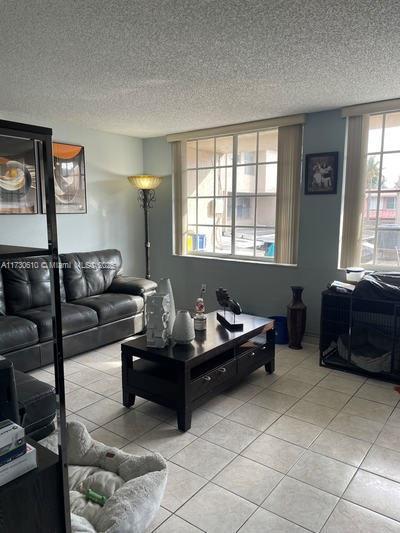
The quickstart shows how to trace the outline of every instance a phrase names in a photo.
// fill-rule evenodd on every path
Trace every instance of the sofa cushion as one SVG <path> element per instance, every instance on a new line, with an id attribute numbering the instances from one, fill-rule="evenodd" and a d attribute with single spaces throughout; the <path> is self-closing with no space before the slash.
<path id="1" fill-rule="evenodd" d="M 16 350 L 39 343 L 38 332 L 36 324 L 24 318 L 13 316 L 0 316 L 0 354 L 6 354 L 7 352 Z"/>
<path id="2" fill-rule="evenodd" d="M 96 312 L 89 308 L 69 303 L 61 303 L 62 319 L 62 330 L 63 336 L 68 335 L 89 329 L 98 325 L 98 321 Z M 52 311 L 51 306 L 43 306 L 19 312 L 19 316 L 23 317 L 33 322 L 37 327 L 40 341 L 43 342 L 53 337 L 52 328 Z"/>
<path id="3" fill-rule="evenodd" d="M 99 324 L 105 324 L 116 321 L 120 319 L 135 315 L 143 311 L 144 301 L 142 297 L 138 296 L 125 294 L 106 293 L 103 294 L 77 300 L 75 302 L 82 306 L 86 306 L 96 311 L 99 320 Z"/>
<path id="4" fill-rule="evenodd" d="M 22 416 L 22 424 L 27 434 L 33 433 L 35 431 L 50 424 L 54 420 L 56 413 L 56 397 L 54 387 L 35 378 L 27 374 L 15 370 L 15 378 L 18 395 L 18 400 L 20 412 Z"/>
<path id="5" fill-rule="evenodd" d="M 0 316 L 5 315 L 6 311 L 5 300 L 4 292 L 4 288 L 1 270 L 0 271 Z"/>
<path id="6" fill-rule="evenodd" d="M 108 289 L 116 275 L 120 271 L 122 264 L 121 253 L 117 250 L 103 250 L 98 251 L 83 253 L 62 254 L 60 258 L 63 265 L 64 278 L 67 300 L 71 301 L 104 293 Z"/>
<path id="7" fill-rule="evenodd" d="M 48 259 L 45 257 L 33 257 L 31 258 L 15 259 L 5 264 L 2 269 L 6 308 L 8 314 L 16 314 L 20 311 L 37 307 L 51 304 L 51 290 L 50 271 L 47 263 Z M 60 280 L 61 300 L 65 302 L 65 292 L 63 282 L 62 270 L 60 268 Z"/>

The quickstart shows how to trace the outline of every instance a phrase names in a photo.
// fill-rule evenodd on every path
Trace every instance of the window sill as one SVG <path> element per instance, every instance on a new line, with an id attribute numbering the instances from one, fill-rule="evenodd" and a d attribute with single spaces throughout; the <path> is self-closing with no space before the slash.
<path id="1" fill-rule="evenodd" d="M 297 268 L 299 265 L 295 264 L 276 263 L 269 260 L 265 260 L 252 258 L 245 258 L 236 256 L 234 257 L 229 256 L 229 257 L 217 255 L 195 254 L 188 254 L 182 255 L 174 253 L 173 252 L 173 256 L 187 259 L 204 260 L 214 260 L 228 262 L 250 264 L 254 264 L 266 266 L 279 267 Z"/>

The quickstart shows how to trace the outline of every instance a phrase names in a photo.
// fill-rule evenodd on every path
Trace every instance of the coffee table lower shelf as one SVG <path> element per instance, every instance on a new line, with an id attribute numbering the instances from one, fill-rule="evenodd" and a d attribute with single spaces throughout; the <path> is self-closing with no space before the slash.
<path id="1" fill-rule="evenodd" d="M 136 396 L 146 399 L 176 411 L 178 427 L 181 431 L 188 431 L 191 426 L 192 411 L 215 396 L 238 383 L 244 378 L 264 365 L 266 373 L 274 372 L 275 360 L 274 329 L 269 329 L 264 334 L 248 339 L 240 344 L 232 346 L 205 360 L 200 358 L 189 362 L 175 359 L 151 357 L 144 358 L 142 353 L 136 352 L 134 347 L 122 345 L 122 361 L 123 403 L 126 408 L 134 405 Z M 133 357 L 141 357 L 133 361 Z"/>

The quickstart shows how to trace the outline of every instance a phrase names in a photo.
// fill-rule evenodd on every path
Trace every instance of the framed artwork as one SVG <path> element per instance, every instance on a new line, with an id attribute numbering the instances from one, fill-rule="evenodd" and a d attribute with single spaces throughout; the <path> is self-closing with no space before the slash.
<path id="1" fill-rule="evenodd" d="M 306 155 L 305 177 L 305 194 L 336 194 L 337 190 L 338 172 L 338 152 L 327 152 L 329 153 L 309 154 Z"/>
<path id="2" fill-rule="evenodd" d="M 87 213 L 86 184 L 84 146 L 54 142 L 53 147 L 54 174 L 55 186 L 56 208 L 57 213 L 72 214 Z M 45 209 L 45 203 L 43 205 Z"/>
<path id="3" fill-rule="evenodd" d="M 38 213 L 38 167 L 37 146 L 34 140 L 0 135 L 0 214 L 34 214 Z"/>

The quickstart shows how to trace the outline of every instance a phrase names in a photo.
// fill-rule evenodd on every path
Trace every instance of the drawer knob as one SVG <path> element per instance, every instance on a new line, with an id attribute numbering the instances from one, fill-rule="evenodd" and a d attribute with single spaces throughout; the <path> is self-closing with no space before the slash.
<path id="1" fill-rule="evenodd" d="M 267 349 L 267 347 L 265 344 L 262 348 L 263 351 Z"/>
<path id="2" fill-rule="evenodd" d="M 219 368 L 218 371 L 221 373 L 226 373 L 226 368 L 222 367 L 223 368 Z"/>
<path id="3" fill-rule="evenodd" d="M 255 356 L 255 352 L 251 352 L 250 356 L 251 354 L 251 356 Z"/>
<path id="4" fill-rule="evenodd" d="M 209 382 L 211 381 L 211 377 L 209 376 L 204 376 L 204 381 Z"/>

